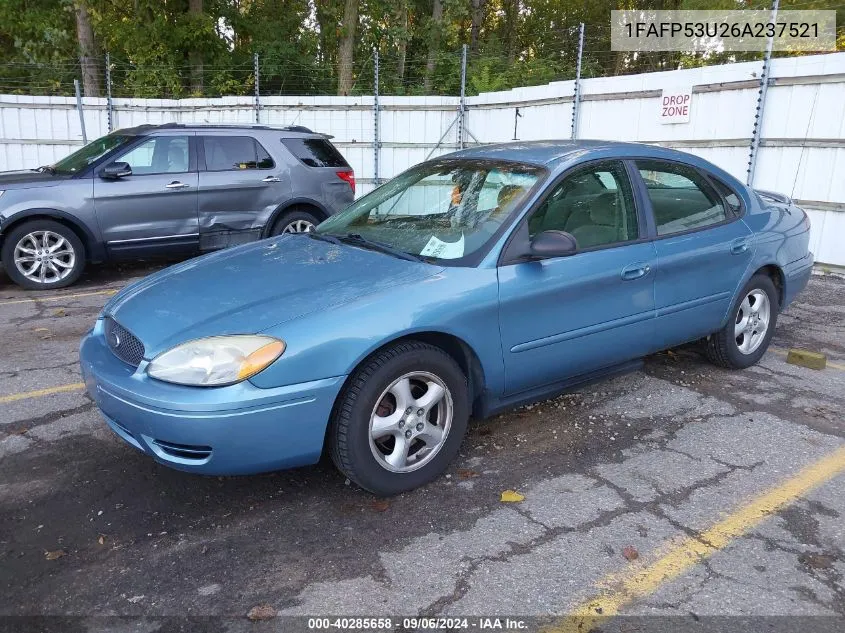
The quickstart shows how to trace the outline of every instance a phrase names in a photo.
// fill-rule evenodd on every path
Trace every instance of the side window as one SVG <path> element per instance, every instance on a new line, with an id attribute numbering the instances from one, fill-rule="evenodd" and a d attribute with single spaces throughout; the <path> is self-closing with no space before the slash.
<path id="1" fill-rule="evenodd" d="M 189 141 L 187 136 L 160 136 L 149 138 L 134 148 L 114 160 L 128 163 L 132 169 L 133 175 L 143 175 L 188 172 L 190 163 L 189 156 Z"/>
<path id="2" fill-rule="evenodd" d="M 529 221 L 529 233 L 531 237 L 542 231 L 551 230 L 566 230 L 575 237 L 579 250 L 630 241 L 639 238 L 639 232 L 631 185 L 623 164 L 617 160 L 590 166 L 566 177 L 552 192 Z"/>
<path id="3" fill-rule="evenodd" d="M 247 136 L 210 136 L 202 138 L 207 171 L 223 171 L 257 169 L 269 169 L 274 167 L 274 163 L 268 152 L 254 138 Z"/>
<path id="4" fill-rule="evenodd" d="M 282 139 L 282 143 L 296 158 L 309 167 L 349 167 L 348 163 L 336 148 L 325 138 L 291 137 Z"/>
<path id="5" fill-rule="evenodd" d="M 716 178 L 711 176 L 712 181 L 727 203 L 730 210 L 736 218 L 742 214 L 742 202 L 740 197 L 728 186 Z"/>
<path id="6" fill-rule="evenodd" d="M 637 160 L 636 164 L 643 179 L 650 199 L 658 234 L 660 236 L 673 234 L 724 222 L 727 218 L 727 213 L 720 197 L 701 174 L 695 169 L 685 165 L 663 161 Z"/>

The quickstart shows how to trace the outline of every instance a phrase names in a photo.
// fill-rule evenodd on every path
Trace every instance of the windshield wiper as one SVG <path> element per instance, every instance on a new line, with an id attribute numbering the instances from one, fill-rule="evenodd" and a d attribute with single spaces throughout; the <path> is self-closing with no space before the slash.
<path id="1" fill-rule="evenodd" d="M 310 238 L 328 242 L 334 244 L 340 244 L 341 242 L 337 237 L 327 234 L 320 233 L 312 230 L 304 233 L 310 237 Z"/>
<path id="2" fill-rule="evenodd" d="M 386 253 L 405 260 L 412 261 L 423 262 L 428 261 L 424 258 L 395 248 L 385 243 L 369 239 L 357 233 L 348 233 L 344 236 L 338 236 L 338 240 L 348 243 Z"/>
<path id="3" fill-rule="evenodd" d="M 50 173 L 52 175 L 56 175 L 57 172 L 55 168 L 51 165 L 44 165 L 32 170 L 41 173 L 46 172 Z"/>

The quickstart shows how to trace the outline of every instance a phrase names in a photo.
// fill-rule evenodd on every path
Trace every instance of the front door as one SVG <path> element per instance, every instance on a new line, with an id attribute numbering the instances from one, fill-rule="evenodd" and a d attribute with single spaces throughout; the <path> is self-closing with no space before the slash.
<path id="1" fill-rule="evenodd" d="M 704 176 L 693 167 L 671 161 L 637 160 L 636 165 L 650 204 L 657 237 L 655 241 L 658 263 L 655 285 L 656 333 L 653 350 L 664 349 L 703 337 L 718 330 L 727 312 L 738 285 L 751 261 L 754 249 L 753 233 Z"/>
<path id="2" fill-rule="evenodd" d="M 192 135 L 182 133 L 178 135 L 160 135 L 148 137 L 113 160 L 128 163 L 132 170 L 131 175 L 111 180 L 94 175 L 94 206 L 103 238 L 110 255 L 118 257 L 160 253 L 164 254 L 196 248 L 198 243 L 198 227 L 197 204 L 198 178 Z"/>
<path id="3" fill-rule="evenodd" d="M 579 250 L 571 256 L 510 264 L 499 267 L 500 309 L 500 327 L 506 373 L 505 392 L 509 395 L 555 383 L 642 356 L 648 351 L 654 328 L 654 273 L 656 259 L 653 243 L 639 240 L 642 230 L 635 207 L 631 183 L 624 165 L 617 160 L 592 164 L 566 176 L 528 219 L 530 238 L 544 230 L 565 230 L 576 238 Z"/>

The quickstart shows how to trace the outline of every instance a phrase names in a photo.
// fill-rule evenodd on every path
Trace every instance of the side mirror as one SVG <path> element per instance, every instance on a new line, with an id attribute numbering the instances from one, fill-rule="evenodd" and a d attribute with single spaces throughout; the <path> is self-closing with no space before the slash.
<path id="1" fill-rule="evenodd" d="M 133 175 L 132 174 L 132 170 L 129 164 L 125 162 L 114 162 L 107 165 L 100 171 L 101 178 L 116 179 Z"/>
<path id="2" fill-rule="evenodd" d="M 536 235 L 530 242 L 530 255 L 534 257 L 541 258 L 560 257 L 572 255 L 577 251 L 577 244 L 573 235 L 567 232 L 558 230 L 547 230 Z"/>

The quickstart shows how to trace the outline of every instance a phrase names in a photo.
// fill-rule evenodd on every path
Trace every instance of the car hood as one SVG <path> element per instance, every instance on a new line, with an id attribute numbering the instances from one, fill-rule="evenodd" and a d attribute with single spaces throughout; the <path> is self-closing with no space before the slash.
<path id="1" fill-rule="evenodd" d="M 51 185 L 63 180 L 67 179 L 67 175 L 54 175 L 46 171 L 40 172 L 29 170 L 19 170 L 17 171 L 10 171 L 0 172 L 0 190 L 11 189 L 22 189 L 26 188 Z"/>
<path id="2" fill-rule="evenodd" d="M 306 236 L 289 234 L 200 257 L 160 271 L 122 290 L 104 307 L 104 313 L 111 316 L 144 342 L 147 359 L 183 341 L 214 335 L 261 332 L 275 325 L 315 312 L 329 309 L 380 291 L 437 274 L 442 268 L 427 264 L 399 259 L 389 255 L 343 244 L 334 244 Z"/>

